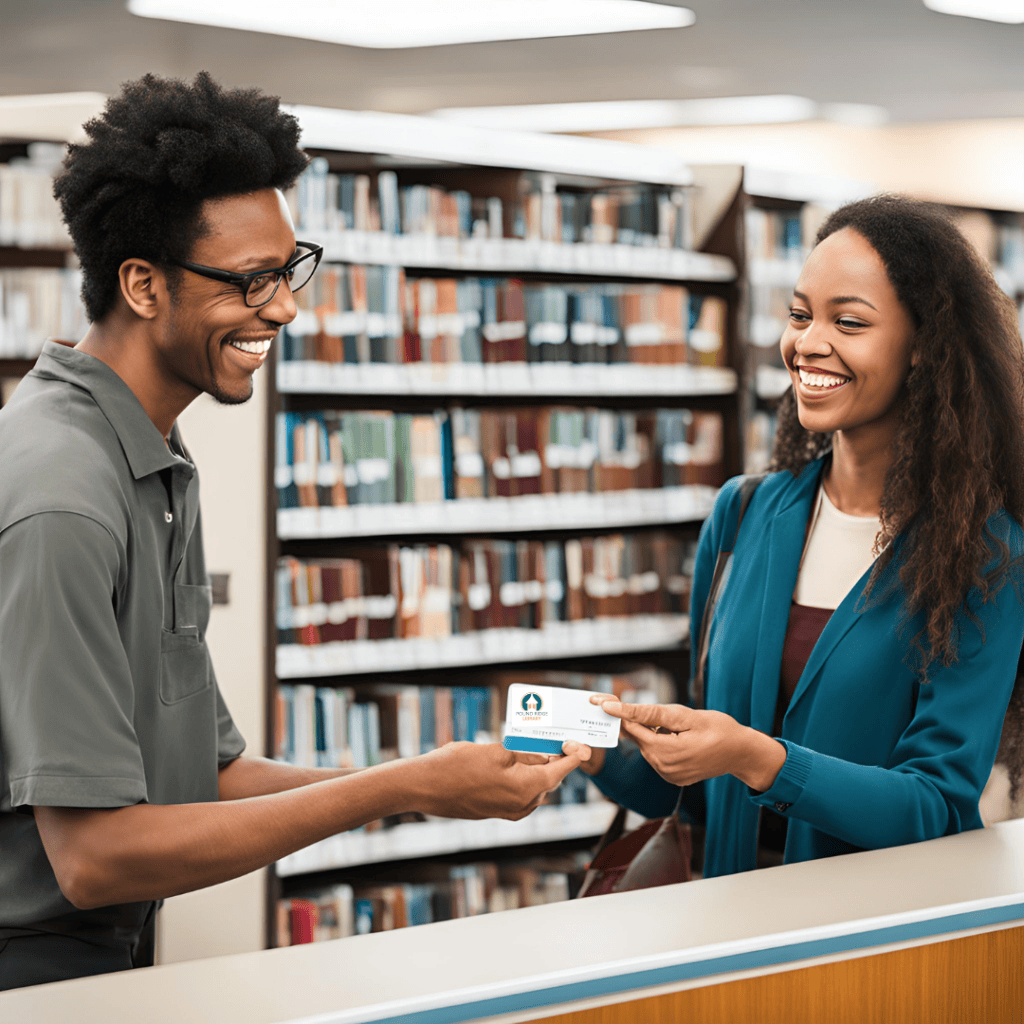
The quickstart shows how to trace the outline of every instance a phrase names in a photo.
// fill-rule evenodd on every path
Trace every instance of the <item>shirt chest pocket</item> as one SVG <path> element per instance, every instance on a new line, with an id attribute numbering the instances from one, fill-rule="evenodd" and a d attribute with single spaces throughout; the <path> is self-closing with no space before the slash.
<path id="1" fill-rule="evenodd" d="M 209 621 L 211 604 L 211 587 L 175 584 L 175 630 L 162 630 L 160 664 L 160 697 L 164 704 L 175 704 L 207 689 L 211 684 L 209 657 L 204 635 Z"/>

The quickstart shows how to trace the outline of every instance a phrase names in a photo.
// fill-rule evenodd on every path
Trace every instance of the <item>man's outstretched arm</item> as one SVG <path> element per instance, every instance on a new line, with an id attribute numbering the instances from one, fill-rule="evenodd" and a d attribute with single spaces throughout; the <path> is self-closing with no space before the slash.
<path id="1" fill-rule="evenodd" d="M 497 745 L 457 743 L 416 758 L 392 762 L 346 775 L 287 788 L 267 795 L 224 799 L 219 802 L 162 806 L 141 804 L 112 809 L 34 807 L 35 821 L 64 897 L 80 909 L 164 898 L 226 881 L 257 869 L 310 844 L 384 816 L 412 810 L 456 818 L 500 817 L 514 819 L 527 815 L 586 755 L 586 749 L 542 764 L 528 764 Z M 295 772 L 271 772 L 263 778 L 297 779 Z"/>

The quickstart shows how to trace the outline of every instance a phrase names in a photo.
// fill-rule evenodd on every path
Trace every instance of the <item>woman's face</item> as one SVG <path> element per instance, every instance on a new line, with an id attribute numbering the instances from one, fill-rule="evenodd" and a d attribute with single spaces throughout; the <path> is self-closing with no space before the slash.
<path id="1" fill-rule="evenodd" d="M 812 432 L 852 432 L 865 426 L 895 425 L 897 400 L 912 363 L 913 322 L 898 299 L 880 257 L 867 240 L 852 228 L 843 228 L 817 245 L 806 261 L 794 293 L 788 325 L 781 340 L 781 353 L 792 378 L 801 426 Z"/>

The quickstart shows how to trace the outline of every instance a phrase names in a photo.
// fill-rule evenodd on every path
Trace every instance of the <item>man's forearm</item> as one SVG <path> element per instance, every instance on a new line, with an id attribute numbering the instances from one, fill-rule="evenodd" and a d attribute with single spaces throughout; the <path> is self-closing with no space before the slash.
<path id="1" fill-rule="evenodd" d="M 581 751 L 550 761 L 536 755 L 513 754 L 497 744 L 453 743 L 423 755 L 315 782 L 316 770 L 291 769 L 254 759 L 224 777 L 223 800 L 206 803 L 159 806 L 143 804 L 113 809 L 34 806 L 36 824 L 62 893 L 81 909 L 122 903 L 158 899 L 208 886 L 251 872 L 305 846 L 380 817 L 411 810 L 460 818 L 519 818 L 528 813 L 581 762 Z M 279 791 L 247 798 L 239 795 L 247 788 L 275 784 Z"/>
<path id="2" fill-rule="evenodd" d="M 227 803 L 168 805 L 141 804 L 112 810 L 35 808 L 35 816 L 49 857 L 65 895 L 80 909 L 158 899 L 209 886 L 246 874 L 310 844 L 378 818 L 409 809 L 415 802 L 417 764 L 410 761 L 383 765 L 350 775 L 309 784 L 297 782 L 293 788 L 252 798 L 236 798 Z M 267 771 L 263 778 L 272 778 L 275 773 Z"/>
<path id="3" fill-rule="evenodd" d="M 344 768 L 305 768 L 260 757 L 251 757 L 242 755 L 229 763 L 218 772 L 218 794 L 221 801 L 235 800 L 281 792 L 352 774 L 362 769 Z"/>

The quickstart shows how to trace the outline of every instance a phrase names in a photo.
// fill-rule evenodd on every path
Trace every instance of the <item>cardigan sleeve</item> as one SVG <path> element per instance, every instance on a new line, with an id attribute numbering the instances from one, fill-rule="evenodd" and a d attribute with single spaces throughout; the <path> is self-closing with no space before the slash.
<path id="1" fill-rule="evenodd" d="M 772 787 L 761 794 L 749 790 L 750 799 L 860 848 L 880 848 L 931 839 L 981 825 L 977 803 L 993 763 L 1005 711 L 1011 694 L 1024 631 L 1024 617 L 1017 574 L 1012 568 L 998 593 L 975 609 L 976 623 L 959 616 L 959 659 L 951 666 L 932 663 L 927 682 L 919 686 L 914 713 L 885 765 L 860 764 L 825 755 L 782 738 L 788 756 Z M 1021 556 L 1020 529 L 1007 517 L 1000 517 L 1004 543 L 1008 542 L 1012 559 Z"/>

